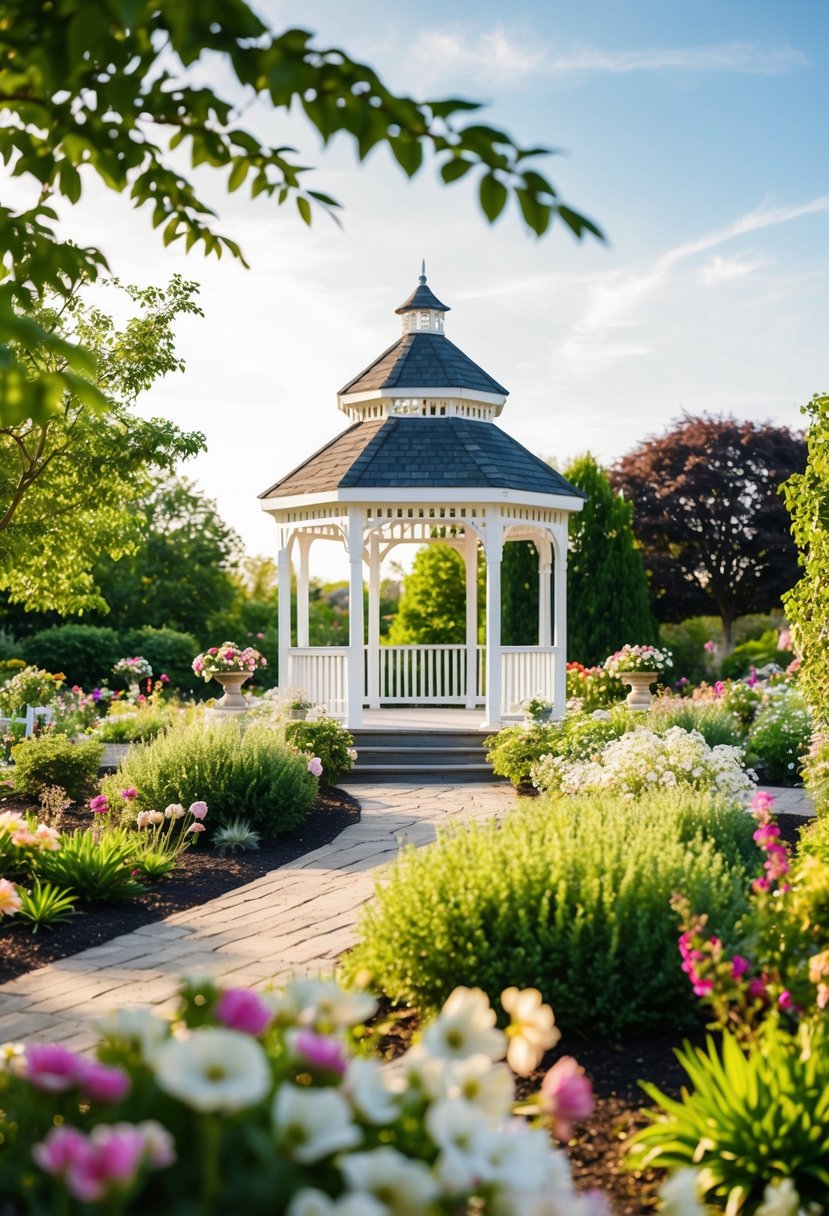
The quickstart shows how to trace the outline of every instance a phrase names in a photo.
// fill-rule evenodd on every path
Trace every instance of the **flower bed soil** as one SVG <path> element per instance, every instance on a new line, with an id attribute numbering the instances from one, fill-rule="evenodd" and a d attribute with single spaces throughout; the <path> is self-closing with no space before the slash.
<path id="1" fill-rule="evenodd" d="M 0 983 L 177 912 L 203 903 L 254 880 L 330 842 L 346 828 L 360 820 L 359 803 L 340 789 L 323 786 L 303 825 L 275 839 L 264 841 L 259 850 L 223 856 L 202 843 L 183 852 L 172 876 L 148 887 L 146 893 L 129 902 L 78 904 L 79 914 L 63 925 L 33 933 L 26 927 L 11 922 L 0 926 Z M 90 827 L 90 811 L 71 809 L 61 817 L 61 830 Z M 39 810 L 38 803 L 11 797 L 0 799 L 0 810 Z"/>
<path id="2" fill-rule="evenodd" d="M 638 1082 L 648 1080 L 676 1098 L 686 1078 L 673 1053 L 681 1040 L 670 1037 L 635 1038 L 617 1042 L 580 1039 L 569 1033 L 532 1076 L 518 1081 L 519 1097 L 538 1091 L 545 1072 L 563 1055 L 575 1056 L 591 1079 L 597 1104 L 591 1117 L 576 1126 L 567 1150 L 578 1191 L 597 1189 L 609 1196 L 613 1216 L 649 1216 L 657 1210 L 656 1190 L 665 1174 L 653 1171 L 637 1175 L 626 1170 L 623 1163 L 625 1141 L 648 1121 L 643 1108 L 648 1105 Z M 359 819 L 359 805 L 342 791 L 326 788 L 302 827 L 253 853 L 224 859 L 208 849 L 185 852 L 183 866 L 176 874 L 130 905 L 113 905 L 83 917 L 49 935 L 33 935 L 9 927 L 0 932 L 0 981 L 180 910 L 191 907 L 249 881 L 333 839 L 342 830 Z M 386 1005 L 376 1022 L 386 1022 L 379 1042 L 382 1052 L 392 1058 L 407 1050 L 419 1021 L 415 1010 L 390 1015 Z M 782 837 L 795 843 L 804 818 L 796 815 L 779 815 Z M 682 1039 L 701 1044 L 706 1036 L 701 1020 L 698 1029 Z M 0 803 L 8 809 L 10 799 Z"/>

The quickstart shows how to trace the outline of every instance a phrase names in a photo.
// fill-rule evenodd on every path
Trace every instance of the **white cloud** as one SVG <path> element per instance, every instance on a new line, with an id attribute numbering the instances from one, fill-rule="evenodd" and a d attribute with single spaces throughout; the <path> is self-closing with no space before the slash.
<path id="1" fill-rule="evenodd" d="M 664 71 L 683 72 L 734 72 L 759 75 L 776 75 L 810 65 L 811 61 L 805 53 L 788 46 L 773 48 L 738 42 L 705 46 L 607 50 L 584 46 L 561 52 L 538 40 L 531 31 L 519 36 L 500 25 L 479 33 L 466 26 L 426 29 L 420 33 L 411 52 L 420 78 L 433 82 L 439 79 L 465 77 L 505 86 L 519 87 L 538 77 L 569 79 L 578 77 Z"/>
<path id="2" fill-rule="evenodd" d="M 750 275 L 761 268 L 767 263 L 762 259 L 746 260 L 746 255 L 739 253 L 731 256 L 714 255 L 706 265 L 701 268 L 699 278 L 706 285 L 715 285 L 721 283 L 733 281 Z"/>

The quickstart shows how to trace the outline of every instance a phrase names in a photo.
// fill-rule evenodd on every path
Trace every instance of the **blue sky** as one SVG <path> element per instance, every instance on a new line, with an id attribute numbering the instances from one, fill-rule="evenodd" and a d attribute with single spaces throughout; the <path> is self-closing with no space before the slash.
<path id="1" fill-rule="evenodd" d="M 269 0 L 258 7 L 275 28 L 299 25 L 375 66 L 390 86 L 417 96 L 461 95 L 491 102 L 484 119 L 521 139 L 567 150 L 549 161 L 548 172 L 566 200 L 601 223 L 609 243 L 575 242 L 562 226 L 537 242 L 510 213 L 490 228 L 479 214 L 469 182 L 442 190 L 431 165 L 409 183 L 380 149 L 359 170 L 345 141 L 325 151 L 303 123 L 256 109 L 245 115 L 263 134 L 295 143 L 317 169 L 317 185 L 345 203 L 342 231 L 320 216 L 309 233 L 292 212 L 234 194 L 229 200 L 206 176 L 198 178 L 252 263 L 252 271 L 163 249 L 145 218 L 121 201 L 92 193 L 68 221 L 79 236 L 100 242 L 122 279 L 160 283 L 176 269 L 201 282 L 205 318 L 180 327 L 189 372 L 155 388 L 143 408 L 207 432 L 210 452 L 187 467 L 254 552 L 272 551 L 276 533 L 254 496 L 346 425 L 335 404 L 335 391 L 396 338 L 400 325 L 392 310 L 413 290 L 422 256 L 435 292 L 451 306 L 446 334 L 512 391 L 500 424 L 533 451 L 563 461 L 588 449 L 608 463 L 685 411 L 722 413 L 799 425 L 798 406 L 827 385 L 829 337 L 829 5 L 812 2 L 619 2 L 477 3 L 390 5 L 373 1 L 284 3 Z M 336 578 L 346 567 L 332 551 L 312 572 Z"/>

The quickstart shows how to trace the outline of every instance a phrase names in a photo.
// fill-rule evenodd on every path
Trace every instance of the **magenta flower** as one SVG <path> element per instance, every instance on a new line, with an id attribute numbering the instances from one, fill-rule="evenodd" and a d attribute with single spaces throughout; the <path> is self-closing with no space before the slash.
<path id="1" fill-rule="evenodd" d="M 32 1156 L 36 1164 L 46 1173 L 54 1177 L 63 1177 L 69 1169 L 75 1167 L 88 1155 L 89 1147 L 86 1136 L 72 1126 L 65 1125 L 52 1128 L 46 1135 L 41 1143 L 33 1145 Z"/>
<path id="2" fill-rule="evenodd" d="M 323 766 L 319 757 L 314 757 L 308 761 L 307 768 L 308 772 L 317 777 L 321 777 L 323 770 Z"/>
<path id="3" fill-rule="evenodd" d="M 108 813 L 110 809 L 107 799 L 104 795 L 98 795 L 90 800 L 89 805 L 90 809 L 95 813 L 102 814 Z"/>
<path id="4" fill-rule="evenodd" d="M 124 800 L 131 801 L 137 797 L 137 790 L 133 787 L 129 787 L 121 790 L 121 796 Z"/>
<path id="5" fill-rule="evenodd" d="M 90 1134 L 87 1152 L 69 1167 L 67 1174 L 67 1188 L 74 1198 L 86 1203 L 94 1203 L 109 1195 L 126 1189 L 134 1182 L 145 1156 L 146 1146 L 144 1135 L 135 1125 L 123 1123 L 112 1125 L 97 1125 Z"/>
<path id="6" fill-rule="evenodd" d="M 753 813 L 764 812 L 770 812 L 774 806 L 775 798 L 768 791 L 758 790 L 753 796 L 749 808 Z"/>
<path id="7" fill-rule="evenodd" d="M 293 1048 L 314 1068 L 321 1069 L 342 1075 L 346 1072 L 347 1062 L 341 1044 L 334 1039 L 316 1033 L 309 1029 L 305 1028 L 297 1033 L 293 1040 Z"/>
<path id="8" fill-rule="evenodd" d="M 206 803 L 202 801 L 194 801 L 188 808 L 191 815 L 197 820 L 203 820 L 206 816 L 208 812 L 208 808 Z"/>
<path id="9" fill-rule="evenodd" d="M 131 1089 L 131 1081 L 128 1075 L 120 1069 L 107 1066 L 96 1061 L 82 1058 L 77 1062 L 76 1075 L 77 1082 L 87 1099 L 104 1103 L 114 1103 L 120 1101 Z"/>
<path id="10" fill-rule="evenodd" d="M 751 969 L 751 962 L 746 958 L 739 955 L 734 955 L 732 959 L 732 976 L 735 980 L 739 980 L 743 976 Z"/>
<path id="11" fill-rule="evenodd" d="M 703 648 L 706 652 L 711 653 L 715 652 L 716 646 L 713 640 L 709 640 L 704 643 Z"/>
<path id="12" fill-rule="evenodd" d="M 589 1117 L 594 1108 L 592 1086 L 584 1071 L 573 1057 L 562 1057 L 547 1073 L 543 1080 L 539 1096 L 542 1108 L 552 1121 L 554 1135 L 564 1143 L 571 1138 L 573 1122 Z"/>
<path id="13" fill-rule="evenodd" d="M 781 1010 L 788 1011 L 794 1008 L 794 1003 L 791 994 L 788 990 L 784 990 L 778 997 L 778 1005 Z"/>
<path id="14" fill-rule="evenodd" d="M 159 678 L 159 680 L 162 685 L 166 685 L 170 683 L 169 677 L 164 673 L 162 673 Z"/>
<path id="15" fill-rule="evenodd" d="M 83 1063 L 82 1058 L 71 1051 L 57 1044 L 44 1044 L 28 1043 L 25 1049 L 26 1056 L 25 1077 L 37 1088 L 50 1093 L 63 1092 L 73 1087 L 78 1081 L 79 1066 Z"/>
<path id="16" fill-rule="evenodd" d="M 215 1007 L 215 1013 L 218 1020 L 228 1028 L 255 1036 L 260 1035 L 274 1015 L 264 1002 L 256 993 L 246 989 L 229 988 L 223 991 Z"/>
<path id="17" fill-rule="evenodd" d="M 751 980 L 748 987 L 748 996 L 753 1001 L 765 1001 L 767 997 L 767 991 L 765 982 L 761 978 L 756 978 Z"/>

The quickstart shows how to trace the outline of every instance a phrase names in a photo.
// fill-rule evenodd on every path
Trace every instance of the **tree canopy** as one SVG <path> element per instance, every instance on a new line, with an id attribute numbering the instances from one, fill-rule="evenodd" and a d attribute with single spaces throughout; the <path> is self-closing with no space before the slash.
<path id="1" fill-rule="evenodd" d="M 64 392 L 59 410 L 43 418 L 0 423 L 0 587 L 27 609 L 71 613 L 107 608 L 94 572 L 103 554 L 116 559 L 136 548 L 143 535 L 143 518 L 137 507 L 152 489 L 157 471 L 172 472 L 179 460 L 195 454 L 205 445 L 202 434 L 184 432 L 167 420 L 140 418 L 132 408 L 138 396 L 161 376 L 184 367 L 174 347 L 173 324 L 184 313 L 201 313 L 194 300 L 196 285 L 175 277 L 166 289 L 122 287 L 135 311 L 120 328 L 102 309 L 85 304 L 78 293 L 43 307 L 36 316 L 40 325 L 54 334 L 96 349 L 95 387 L 106 407 L 99 413 L 90 408 L 85 393 Z M 48 367 L 62 364 L 63 356 L 57 352 L 34 351 L 20 347 L 15 354 L 21 366 L 37 368 L 49 375 Z"/>
<path id="2" fill-rule="evenodd" d="M 569 464 L 563 473 L 569 482 L 588 495 L 582 512 L 571 515 L 568 567 L 568 657 L 589 666 L 600 663 L 626 643 L 636 644 L 651 643 L 657 638 L 648 600 L 648 588 L 640 552 L 635 543 L 632 525 L 633 504 L 613 491 L 606 473 L 589 452 Z"/>
<path id="3" fill-rule="evenodd" d="M 391 625 L 388 638 L 390 644 L 442 644 L 463 643 L 466 639 L 466 611 L 465 566 L 463 556 L 451 546 L 437 542 L 418 549 L 410 574 L 405 575 L 398 612 Z M 479 554 L 478 573 L 479 584 L 478 603 L 479 626 L 483 616 L 485 600 L 483 567 Z"/>
<path id="4" fill-rule="evenodd" d="M 153 227 L 163 227 L 162 240 L 244 259 L 239 245 L 216 228 L 215 215 L 181 168 L 181 153 L 188 154 L 193 169 L 203 165 L 226 174 L 229 192 L 248 184 L 252 198 L 263 194 L 279 205 L 291 201 L 308 224 L 316 208 L 334 213 L 336 199 L 307 185 L 309 169 L 291 147 L 268 145 L 238 121 L 242 106 L 258 99 L 276 110 L 298 109 L 326 144 L 339 133 L 349 136 L 361 161 L 378 145 L 385 145 L 406 175 L 418 173 L 428 152 L 447 185 L 477 172 L 479 205 L 491 223 L 513 197 L 527 226 L 541 236 L 556 216 L 576 235 L 601 234 L 596 225 L 564 203 L 537 163 L 550 149 L 521 146 L 503 131 L 466 118 L 480 107 L 475 102 L 454 98 L 420 101 L 391 92 L 373 69 L 337 49 L 317 46 L 308 30 L 272 31 L 244 0 L 7 0 L 0 25 L 0 156 L 32 194 L 25 205 L 0 209 L 0 347 L 0 417 L 6 422 L 58 412 L 67 390 L 91 405 L 104 403 L 94 383 L 94 358 L 85 344 L 68 342 L 28 314 L 45 290 L 65 294 L 81 279 L 95 279 L 108 265 L 101 249 L 80 247 L 58 236 L 56 202 L 78 203 L 91 173 L 110 190 L 128 194 L 135 207 L 148 209 Z M 61 356 L 47 372 L 17 359 L 12 342 Z M 199 82 L 209 65 L 213 80 L 218 56 L 230 80 L 224 91 Z"/>
<path id="5" fill-rule="evenodd" d="M 798 578 L 796 549 L 789 530 L 789 520 L 779 491 L 783 481 L 804 469 L 807 449 L 803 437 L 785 427 L 721 417 L 686 415 L 660 436 L 647 439 L 610 469 L 611 484 L 633 503 L 633 524 L 648 574 L 653 611 L 658 621 L 673 622 L 714 611 L 722 621 L 726 649 L 731 649 L 734 619 L 741 614 L 773 610 Z"/>
<path id="6" fill-rule="evenodd" d="M 824 732 L 829 728 L 829 395 L 815 395 L 803 411 L 811 421 L 806 436 L 808 455 L 805 470 L 790 477 L 783 488 L 786 504 L 792 516 L 792 532 L 800 551 L 802 577 L 784 598 L 784 605 L 792 627 L 793 636 L 802 661 L 800 682 Z"/>

